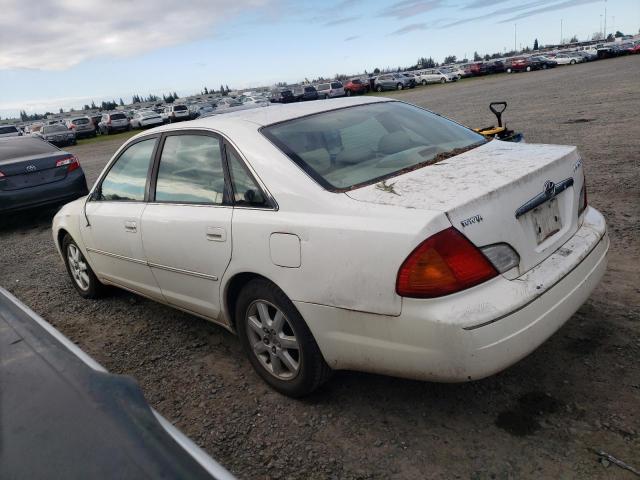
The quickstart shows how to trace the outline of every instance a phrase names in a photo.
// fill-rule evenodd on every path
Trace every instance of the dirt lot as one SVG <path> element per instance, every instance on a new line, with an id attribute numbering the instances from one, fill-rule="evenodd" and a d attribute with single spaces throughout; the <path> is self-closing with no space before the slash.
<path id="1" fill-rule="evenodd" d="M 0 220 L 0 283 L 58 328 L 111 371 L 136 377 L 151 404 L 240 478 L 468 478 L 472 479 L 543 478 L 637 478 L 630 472 L 600 463 L 592 449 L 602 449 L 640 469 L 640 122 L 640 55 L 545 71 L 467 80 L 451 85 L 427 87 L 393 94 L 475 127 L 493 123 L 487 107 L 491 100 L 508 100 L 506 117 L 511 127 L 525 132 L 528 142 L 575 144 L 581 149 L 588 177 L 589 201 L 607 216 L 612 243 L 609 269 L 602 283 L 574 317 L 552 338 L 529 357 L 497 376 L 468 384 L 450 385 L 415 382 L 341 371 L 316 395 L 297 402 L 270 391 L 254 374 L 235 337 L 217 326 L 121 291 L 102 301 L 80 300 L 54 251 L 50 235 L 51 212 Z M 121 141 L 116 139 L 75 148 L 91 183 Z"/>

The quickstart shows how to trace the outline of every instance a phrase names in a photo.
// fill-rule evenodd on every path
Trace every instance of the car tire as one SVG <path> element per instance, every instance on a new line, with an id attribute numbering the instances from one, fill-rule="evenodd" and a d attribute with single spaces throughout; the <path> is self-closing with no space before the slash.
<path id="1" fill-rule="evenodd" d="M 427 82 L 426 80 L 422 80 L 422 82 L 421 82 L 423 86 L 427 86 Z"/>
<path id="2" fill-rule="evenodd" d="M 531 66 L 527 66 L 526 69 L 527 72 L 530 72 L 531 70 Z"/>
<path id="3" fill-rule="evenodd" d="M 543 64 L 542 69 L 545 70 L 549 67 L 545 64 Z"/>
<path id="4" fill-rule="evenodd" d="M 510 74 L 511 72 L 512 74 L 512 69 L 511 68 L 507 68 L 506 72 Z"/>
<path id="5" fill-rule="evenodd" d="M 304 320 L 289 298 L 277 286 L 265 279 L 254 279 L 241 290 L 236 303 L 235 319 L 240 341 L 253 367 L 261 378 L 274 389 L 283 394 L 292 397 L 300 397 L 310 394 L 324 383 L 330 376 L 332 371 L 325 361 L 315 340 Z M 285 338 L 289 347 L 283 347 Z"/>
<path id="6" fill-rule="evenodd" d="M 399 90 L 403 90 L 403 88 L 404 88 L 402 83 L 398 83 L 396 86 L 396 89 Z"/>
<path id="7" fill-rule="evenodd" d="M 110 135 L 111 133 L 111 128 L 110 130 L 107 126 L 106 131 L 106 135 Z"/>
<path id="8" fill-rule="evenodd" d="M 352 94 L 351 90 L 347 90 L 346 89 L 345 96 L 350 97 Z"/>
<path id="9" fill-rule="evenodd" d="M 104 295 L 107 287 L 100 282 L 94 273 L 79 247 L 69 234 L 66 234 L 62 242 L 62 249 L 65 265 L 74 287 L 79 294 L 84 298 L 95 299 Z"/>
<path id="10" fill-rule="evenodd" d="M 379 86 L 376 86 L 376 91 L 378 92 L 382 92 L 383 90 L 382 86 L 381 85 L 377 85 Z"/>
<path id="11" fill-rule="evenodd" d="M 575 60 L 571 60 L 570 63 L 572 65 L 576 64 L 576 61 Z"/>

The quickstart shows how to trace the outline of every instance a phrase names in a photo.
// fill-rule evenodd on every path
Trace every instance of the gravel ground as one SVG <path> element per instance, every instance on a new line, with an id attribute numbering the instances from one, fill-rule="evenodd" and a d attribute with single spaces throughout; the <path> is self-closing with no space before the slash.
<path id="1" fill-rule="evenodd" d="M 540 72 L 493 76 L 392 94 L 475 127 L 493 123 L 488 102 L 505 99 L 511 104 L 505 115 L 510 126 L 525 133 L 528 142 L 578 144 L 586 164 L 590 202 L 607 216 L 612 243 L 608 273 L 589 300 L 558 333 L 523 361 L 504 372 L 482 381 L 452 385 L 416 382 L 350 372 L 338 372 L 320 392 L 304 400 L 292 400 L 273 392 L 254 374 L 235 337 L 219 327 L 120 290 L 102 301 L 83 301 L 73 289 L 49 237 L 52 211 L 0 220 L 0 283 L 78 344 L 111 371 L 136 377 L 151 404 L 240 478 L 438 478 L 503 479 L 512 478 L 636 478 L 632 473 L 600 461 L 592 449 L 601 449 L 640 469 L 640 261 L 640 123 L 640 55 Z M 91 183 L 122 140 L 117 139 L 74 148 Z"/>

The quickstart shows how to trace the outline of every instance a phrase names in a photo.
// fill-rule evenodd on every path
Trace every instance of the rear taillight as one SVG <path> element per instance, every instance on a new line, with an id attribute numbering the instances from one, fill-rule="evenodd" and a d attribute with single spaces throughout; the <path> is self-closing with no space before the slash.
<path id="1" fill-rule="evenodd" d="M 68 166 L 67 167 L 67 172 L 69 173 L 79 168 L 80 166 L 78 160 L 75 156 L 71 155 L 61 159 L 56 162 L 56 167 Z"/>
<path id="2" fill-rule="evenodd" d="M 5 177 L 4 173 L 0 171 L 0 178 Z"/>
<path id="3" fill-rule="evenodd" d="M 586 208 L 588 204 L 587 197 L 587 191 L 586 178 L 584 178 L 582 187 L 579 196 L 578 214 L 579 216 L 583 213 Z"/>
<path id="4" fill-rule="evenodd" d="M 451 227 L 430 237 L 416 248 L 403 263 L 399 270 L 396 283 L 396 292 L 402 297 L 431 298 L 446 295 L 466 289 L 486 281 L 497 276 L 498 272 L 481 251 L 457 230 Z"/>

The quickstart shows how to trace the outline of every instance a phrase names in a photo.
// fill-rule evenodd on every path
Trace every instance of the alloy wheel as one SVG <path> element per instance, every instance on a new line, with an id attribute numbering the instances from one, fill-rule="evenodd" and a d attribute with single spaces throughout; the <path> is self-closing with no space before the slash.
<path id="1" fill-rule="evenodd" d="M 69 244 L 67 250 L 67 258 L 71 274 L 76 284 L 81 290 L 86 291 L 90 288 L 90 279 L 88 274 L 86 261 L 79 249 L 75 244 Z"/>
<path id="2" fill-rule="evenodd" d="M 283 380 L 290 380 L 297 376 L 300 367 L 301 353 L 297 338 L 292 325 L 282 311 L 274 305 L 264 300 L 255 300 L 248 308 L 245 320 L 247 325 L 247 334 L 253 353 L 257 358 L 264 369 L 277 378 Z"/>

